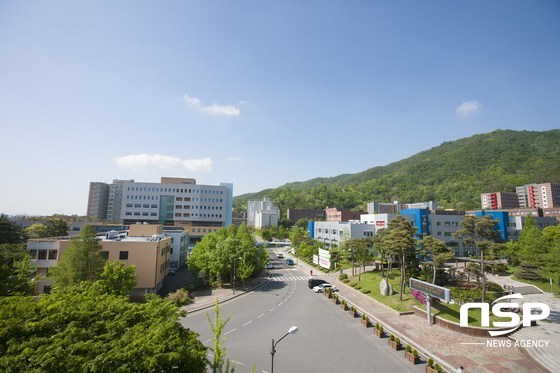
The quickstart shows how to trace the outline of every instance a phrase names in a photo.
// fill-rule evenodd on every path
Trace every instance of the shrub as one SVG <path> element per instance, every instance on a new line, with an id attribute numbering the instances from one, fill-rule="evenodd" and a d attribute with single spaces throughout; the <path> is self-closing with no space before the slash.
<path id="1" fill-rule="evenodd" d="M 444 371 L 443 370 L 442 367 L 438 364 L 436 364 L 435 367 L 436 372 L 440 373 Z"/>
<path id="2" fill-rule="evenodd" d="M 412 352 L 412 348 L 410 344 L 407 344 L 406 347 L 406 351 L 410 353 Z"/>
<path id="3" fill-rule="evenodd" d="M 192 303 L 192 299 L 189 294 L 187 290 L 183 289 L 178 289 L 178 290 L 174 292 L 167 295 L 166 299 L 174 303 L 178 307 L 186 305 Z"/>
<path id="4" fill-rule="evenodd" d="M 339 280 L 342 281 L 346 279 L 348 279 L 348 275 L 344 273 L 343 273 L 339 275 Z"/>
<path id="5" fill-rule="evenodd" d="M 412 352 L 412 353 L 414 357 L 418 357 L 418 352 L 415 348 Z"/>
<path id="6" fill-rule="evenodd" d="M 389 340 L 394 341 L 395 339 L 395 338 L 394 334 L 391 333 L 389 337 Z"/>
<path id="7" fill-rule="evenodd" d="M 355 287 L 357 284 L 357 282 L 350 282 L 348 285 L 352 287 Z"/>
<path id="8" fill-rule="evenodd" d="M 427 364 L 428 366 L 433 368 L 434 366 L 434 360 L 431 358 L 429 358 L 427 362 Z"/>
<path id="9" fill-rule="evenodd" d="M 380 333 L 383 333 L 384 329 L 383 326 L 380 325 L 378 329 L 379 329 Z"/>
<path id="10" fill-rule="evenodd" d="M 367 294 L 371 293 L 371 290 L 367 289 L 360 291 L 364 294 Z"/>
<path id="11" fill-rule="evenodd" d="M 379 329 L 380 325 L 378 322 L 376 322 L 374 327 L 376 328 L 374 329 Z"/>
<path id="12" fill-rule="evenodd" d="M 347 283 L 351 280 L 348 279 L 343 279 L 342 282 Z"/>
<path id="13" fill-rule="evenodd" d="M 400 344 L 400 338 L 399 337 L 395 337 L 395 342 L 398 344 Z"/>

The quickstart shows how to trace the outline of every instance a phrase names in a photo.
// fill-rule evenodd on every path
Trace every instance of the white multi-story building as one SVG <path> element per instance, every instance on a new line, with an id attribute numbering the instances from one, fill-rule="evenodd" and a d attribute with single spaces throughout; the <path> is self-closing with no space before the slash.
<path id="1" fill-rule="evenodd" d="M 249 200 L 247 210 L 247 226 L 250 227 L 259 229 L 270 226 L 273 227 L 277 227 L 280 215 L 280 211 L 272 201 L 267 198 L 262 199 L 264 200 Z"/>
<path id="2" fill-rule="evenodd" d="M 195 179 L 162 177 L 160 183 L 136 182 L 132 180 L 115 180 L 107 189 L 107 198 L 104 206 L 105 212 L 100 214 L 122 224 L 130 224 L 141 223 L 182 226 L 191 239 L 195 239 L 228 226 L 232 224 L 233 185 L 229 183 L 223 183 L 219 185 L 197 185 Z M 87 206 L 98 206 L 91 199 L 101 194 L 95 192 L 100 189 L 99 183 L 90 183 L 90 200 Z"/>
<path id="3" fill-rule="evenodd" d="M 313 238 L 319 242 L 323 242 L 327 247 L 342 245 L 347 239 L 369 238 L 374 236 L 376 229 L 375 225 L 356 221 L 332 222 L 325 221 L 323 222 L 314 222 L 313 231 Z"/>
<path id="4" fill-rule="evenodd" d="M 516 187 L 516 192 L 519 199 L 519 206 L 522 208 L 551 208 L 560 206 L 560 183 L 542 183 L 538 184 L 529 184 Z"/>

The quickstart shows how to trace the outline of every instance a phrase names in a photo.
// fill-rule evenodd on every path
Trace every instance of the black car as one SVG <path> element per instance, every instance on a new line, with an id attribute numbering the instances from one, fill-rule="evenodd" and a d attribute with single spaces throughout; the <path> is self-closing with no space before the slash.
<path id="1" fill-rule="evenodd" d="M 310 278 L 308 281 L 308 287 L 311 289 L 316 286 L 322 284 L 327 283 L 327 281 L 316 278 Z"/>

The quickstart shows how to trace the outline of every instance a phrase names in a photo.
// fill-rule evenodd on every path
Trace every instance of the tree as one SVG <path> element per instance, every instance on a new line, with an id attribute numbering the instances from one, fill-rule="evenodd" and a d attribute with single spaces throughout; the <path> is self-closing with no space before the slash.
<path id="1" fill-rule="evenodd" d="M 107 261 L 96 283 L 102 293 L 123 296 L 129 296 L 136 285 L 137 280 L 136 271 L 136 265 L 127 266 L 123 263 L 116 261 Z"/>
<path id="2" fill-rule="evenodd" d="M 399 214 L 389 222 L 387 231 L 383 237 L 383 244 L 388 250 L 392 254 L 398 257 L 400 268 L 400 288 L 399 299 L 402 300 L 405 284 L 406 286 L 406 266 L 411 263 L 413 258 L 415 258 L 415 251 L 416 239 L 414 238 L 415 230 L 412 226 L 403 216 Z"/>
<path id="3" fill-rule="evenodd" d="M 95 235 L 95 231 L 92 227 L 86 226 L 77 238 L 73 238 L 68 249 L 63 254 L 57 265 L 49 274 L 54 281 L 56 286 L 62 287 L 74 285 L 82 281 L 94 281 L 98 279 L 103 270 L 105 262 L 101 255 L 102 247 Z"/>
<path id="4" fill-rule="evenodd" d="M 367 239 L 349 239 L 344 242 L 344 248 L 350 253 L 350 257 L 352 261 L 352 275 L 354 275 L 354 265 L 356 261 L 365 271 L 365 265 L 372 257 L 371 246 L 371 242 Z M 359 273 L 359 281 L 361 278 L 361 270 Z"/>
<path id="5" fill-rule="evenodd" d="M 454 256 L 454 251 L 450 248 L 446 246 L 444 242 L 438 239 L 431 236 L 425 236 L 420 242 L 421 246 L 420 253 L 432 261 L 431 268 L 432 266 L 432 277 L 431 282 L 435 284 L 436 282 L 437 270 L 442 267 L 445 262 L 452 259 Z"/>
<path id="6" fill-rule="evenodd" d="M 456 237 L 462 238 L 465 244 L 477 247 L 479 249 L 481 257 L 480 268 L 482 287 L 481 301 L 485 303 L 486 287 L 484 260 L 485 251 L 489 249 L 492 243 L 499 237 L 499 233 L 495 228 L 499 220 L 494 220 L 489 214 L 482 217 L 471 215 L 465 217 L 462 222 L 462 228 L 455 232 Z"/>
<path id="7" fill-rule="evenodd" d="M 225 341 L 224 329 L 230 319 L 229 315 L 225 320 L 221 317 L 220 308 L 218 301 L 216 298 L 214 309 L 214 320 L 212 321 L 208 313 L 206 313 L 206 317 L 214 338 L 213 337 L 214 346 L 210 349 L 214 355 L 213 360 L 210 364 L 213 373 L 221 373 L 225 371 L 227 373 L 233 373 L 235 369 L 235 365 L 230 367 L 230 361 L 227 357 L 227 351 L 224 345 Z"/>
<path id="8" fill-rule="evenodd" d="M 54 218 L 48 220 L 46 225 L 48 237 L 54 237 L 67 236 L 68 234 L 68 228 L 69 230 L 67 223 L 63 220 L 59 218 Z"/>
<path id="9" fill-rule="evenodd" d="M 33 290 L 33 280 L 30 275 L 32 270 L 29 260 L 29 256 L 24 244 L 0 244 L 0 296 L 21 295 L 32 294 Z"/>
<path id="10" fill-rule="evenodd" d="M 379 257 L 381 262 L 381 271 L 382 279 L 384 279 L 384 263 L 387 258 L 389 254 L 389 253 L 388 249 L 384 246 L 384 237 L 388 230 L 384 229 L 377 232 L 377 234 L 373 237 L 373 241 L 374 249 Z"/>
<path id="11" fill-rule="evenodd" d="M 90 283 L 83 283 L 78 286 L 39 297 L 25 297 L 17 296 L 0 298 L 0 371 L 87 372 L 206 372 L 206 348 L 198 339 L 197 334 L 183 327 L 179 322 L 179 311 L 173 304 L 156 296 L 148 298 L 145 303 L 132 303 L 124 297 L 101 293 Z"/>
<path id="12" fill-rule="evenodd" d="M 25 234 L 31 239 L 37 239 L 42 238 L 49 237 L 47 226 L 42 223 L 36 223 L 24 229 Z"/>
<path id="13" fill-rule="evenodd" d="M 21 227 L 8 219 L 4 214 L 0 214 L 0 245 L 5 244 L 15 244 L 24 242 L 25 238 L 24 233 Z"/>
<path id="14" fill-rule="evenodd" d="M 549 249 L 549 240 L 544 236 L 542 231 L 536 226 L 535 221 L 532 215 L 528 215 L 525 220 L 523 228 L 519 235 L 518 246 L 519 251 L 518 254 L 521 261 L 527 261 L 541 266 L 546 260 Z"/>

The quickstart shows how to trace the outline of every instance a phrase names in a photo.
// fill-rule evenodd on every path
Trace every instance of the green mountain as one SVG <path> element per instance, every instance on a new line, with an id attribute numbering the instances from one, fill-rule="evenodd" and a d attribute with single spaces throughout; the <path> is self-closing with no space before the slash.
<path id="1" fill-rule="evenodd" d="M 273 200 L 285 214 L 286 208 L 323 208 L 330 206 L 345 208 L 365 209 L 367 203 L 373 201 L 387 202 L 398 200 L 403 203 L 436 200 L 441 208 L 472 209 L 480 208 L 480 194 L 487 192 L 514 192 L 516 186 L 534 182 L 560 182 L 560 129 L 541 132 L 529 131 L 497 130 L 487 134 L 482 134 L 445 143 L 438 146 L 385 166 L 375 167 L 356 174 L 346 174 L 328 178 L 318 178 L 303 182 L 289 183 L 275 189 L 268 189 L 255 193 L 242 195 L 234 198 L 235 210 L 244 210 L 248 199 L 255 199 L 267 197 Z"/>

